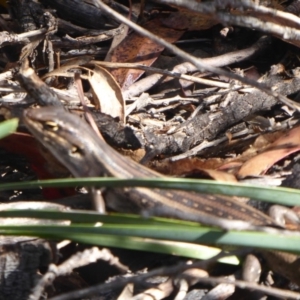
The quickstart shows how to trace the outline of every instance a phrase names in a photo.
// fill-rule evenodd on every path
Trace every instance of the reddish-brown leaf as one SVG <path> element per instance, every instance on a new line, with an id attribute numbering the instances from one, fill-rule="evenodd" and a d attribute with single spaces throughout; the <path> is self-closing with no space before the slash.
<path id="1" fill-rule="evenodd" d="M 139 63 L 150 67 L 164 49 L 164 48 L 151 40 L 134 32 L 124 39 L 112 53 L 111 60 L 113 62 Z M 172 44 L 179 39 L 184 32 L 165 27 L 159 19 L 153 19 L 145 24 L 144 28 L 159 36 Z M 111 72 L 123 90 L 127 88 L 139 78 L 144 72 L 143 70 L 131 69 L 116 69 Z"/>
<path id="2" fill-rule="evenodd" d="M 284 134 L 267 148 L 263 153 L 259 154 L 245 162 L 240 169 L 238 173 L 238 177 L 255 176 L 262 175 L 273 165 L 277 162 L 290 154 L 300 150 L 300 127 L 297 127 L 289 131 Z"/>

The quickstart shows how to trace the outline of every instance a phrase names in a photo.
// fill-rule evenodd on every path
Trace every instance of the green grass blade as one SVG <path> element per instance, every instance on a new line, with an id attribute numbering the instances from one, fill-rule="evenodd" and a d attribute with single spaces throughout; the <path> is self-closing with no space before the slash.
<path id="1" fill-rule="evenodd" d="M 175 231 L 172 227 L 165 227 L 153 225 L 148 226 L 121 224 L 109 224 L 98 227 L 94 227 L 90 225 L 82 225 L 60 226 L 56 225 L 46 226 L 27 225 L 17 226 L 0 226 L 0 235 L 13 235 L 36 236 L 55 239 L 70 239 L 77 242 L 81 242 L 103 246 L 124 247 L 124 241 L 125 237 L 137 237 L 146 239 L 154 239 L 172 241 L 177 241 L 196 244 L 225 245 L 238 246 L 244 246 L 258 248 L 287 251 L 300 253 L 300 240 L 299 235 L 283 235 L 260 232 L 226 231 L 204 227 L 195 227 L 187 226 L 177 227 Z M 103 242 L 103 236 L 115 236 L 114 244 L 107 244 Z M 139 250 L 153 251 L 155 249 L 146 249 L 142 246 Z"/>
<path id="2" fill-rule="evenodd" d="M 14 118 L 0 123 L 0 139 L 1 139 L 7 136 L 16 131 L 18 124 L 19 120 L 16 118 Z"/>
<path id="3" fill-rule="evenodd" d="M 295 189 L 285 188 L 278 187 L 278 188 L 270 187 L 272 188 L 258 186 L 234 183 L 222 183 L 210 180 L 180 179 L 182 178 L 162 178 L 140 179 L 127 179 L 105 178 L 70 178 L 66 179 L 61 179 L 25 182 L 19 183 L 9 183 L 0 185 L 0 190 L 28 189 L 41 187 L 55 187 L 80 186 L 117 187 L 132 186 L 153 187 L 171 189 L 191 190 L 203 193 L 209 193 L 249 197 L 255 199 L 275 203 L 289 205 L 300 205 L 300 191 Z"/>
<path id="4" fill-rule="evenodd" d="M 179 226 L 184 225 L 200 227 L 199 223 L 187 221 L 170 219 L 162 218 L 158 217 L 144 218 L 138 215 L 128 214 L 122 214 L 114 213 L 107 215 L 100 214 L 94 211 L 86 211 L 72 210 L 67 212 L 63 212 L 55 210 L 44 210 L 22 209 L 15 209 L 13 210 L 6 210 L 0 211 L 0 217 L 7 217 L 11 218 L 16 217 L 22 218 L 23 217 L 28 218 L 32 218 L 52 220 L 67 220 L 73 223 L 83 223 L 87 224 L 91 223 L 93 224 L 99 222 L 109 224 L 119 224 L 148 225 L 158 225 Z"/>

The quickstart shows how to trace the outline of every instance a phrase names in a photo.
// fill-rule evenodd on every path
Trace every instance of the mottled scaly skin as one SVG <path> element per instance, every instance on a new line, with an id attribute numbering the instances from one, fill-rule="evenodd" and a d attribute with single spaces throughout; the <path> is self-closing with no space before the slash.
<path id="1" fill-rule="evenodd" d="M 149 177 L 162 177 L 162 175 L 132 161 L 125 158 L 99 138 L 84 121 L 60 108 L 54 107 L 44 108 L 24 111 L 24 122 L 30 131 L 75 177 L 102 176 L 112 176 L 120 178 Z M 164 216 L 193 221 L 201 221 L 208 225 L 210 220 L 217 221 L 221 219 L 238 220 L 246 221 L 255 225 L 275 225 L 270 217 L 255 209 L 245 204 L 237 202 L 229 197 L 205 195 L 184 191 L 140 188 L 133 188 L 115 189 L 108 192 L 113 194 L 107 202 L 116 210 L 121 212 L 132 211 L 142 213 L 150 210 L 150 215 Z M 300 262 L 298 255 L 277 251 L 267 251 L 261 250 L 272 269 L 300 286 Z M 125 202 L 121 196 L 129 198 Z"/>

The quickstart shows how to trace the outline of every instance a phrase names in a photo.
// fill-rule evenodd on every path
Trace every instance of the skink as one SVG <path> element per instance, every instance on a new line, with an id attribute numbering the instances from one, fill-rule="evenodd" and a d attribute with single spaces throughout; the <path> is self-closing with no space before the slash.
<path id="1" fill-rule="evenodd" d="M 162 175 L 124 157 L 100 139 L 84 121 L 60 108 L 55 107 L 39 108 L 24 111 L 24 121 L 29 131 L 76 177 L 101 176 L 112 176 L 120 178 L 149 177 L 162 177 Z M 271 218 L 259 211 L 245 204 L 237 202 L 228 197 L 205 195 L 185 191 L 139 188 L 125 188 L 108 190 L 106 201 L 108 207 L 120 212 L 133 212 L 140 213 L 149 210 L 151 215 L 170 217 L 201 222 L 211 219 L 217 219 L 222 218 L 247 221 L 256 225 L 275 225 Z M 300 286 L 300 260 L 297 255 L 275 251 L 263 251 L 264 256 L 273 270 L 285 276 Z"/>

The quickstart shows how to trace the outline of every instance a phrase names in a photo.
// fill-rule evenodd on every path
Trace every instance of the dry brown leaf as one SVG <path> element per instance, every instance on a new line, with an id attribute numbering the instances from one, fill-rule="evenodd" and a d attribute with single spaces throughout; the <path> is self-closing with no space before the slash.
<path id="1" fill-rule="evenodd" d="M 87 68 L 81 66 L 91 61 L 93 57 L 85 57 L 77 58 L 70 60 L 59 68 L 52 71 L 44 75 L 44 79 L 51 76 L 74 77 L 74 72 L 70 72 L 71 69 L 79 69 L 87 71 L 89 75 L 81 74 L 81 78 L 89 81 L 93 94 L 95 107 L 105 113 L 114 117 L 118 117 L 121 122 L 125 123 L 125 105 L 121 90 L 119 86 L 111 74 L 105 69 L 99 66 L 94 65 L 93 69 Z"/>
<path id="2" fill-rule="evenodd" d="M 269 147 L 262 153 L 250 159 L 242 165 L 237 175 L 242 178 L 248 176 L 256 176 L 265 174 L 268 169 L 277 162 L 283 158 L 291 154 L 300 150 L 300 127 L 297 127 L 285 133 L 278 139 Z"/>
<path id="3" fill-rule="evenodd" d="M 113 117 L 118 117 L 125 124 L 125 105 L 121 90 L 119 86 L 111 74 L 105 69 L 98 66 L 95 66 L 92 72 L 87 78 L 90 84 L 93 94 L 96 108 L 100 109 L 102 113 L 110 115 Z"/>
<path id="4" fill-rule="evenodd" d="M 220 158 L 213 158 L 205 160 L 204 159 L 192 158 L 186 158 L 181 160 L 173 161 L 155 161 L 150 163 L 152 164 L 148 167 L 150 167 L 163 174 L 175 176 L 180 176 L 191 172 L 196 169 L 216 169 L 221 166 L 224 162 L 224 160 Z"/>
<path id="5" fill-rule="evenodd" d="M 252 145 L 241 154 L 235 158 L 231 158 L 224 160 L 224 164 L 217 168 L 219 170 L 225 171 L 232 174 L 237 175 L 238 172 L 241 166 L 246 162 L 256 156 L 263 151 L 279 138 L 282 136 L 282 132 L 271 132 L 273 133 L 268 133 L 262 134 L 257 137 Z"/>
<path id="6" fill-rule="evenodd" d="M 139 63 L 150 67 L 153 63 L 164 49 L 164 48 L 151 40 L 134 32 L 133 32 L 118 45 L 113 51 L 111 55 L 111 62 L 116 62 Z M 159 19 L 154 19 L 144 24 L 144 28 L 159 36 L 169 42 L 172 43 L 178 40 L 184 32 L 165 27 Z M 143 70 L 133 69 L 123 69 L 116 69 L 111 72 L 121 86 L 122 90 L 126 89 L 140 77 L 144 72 Z"/>

